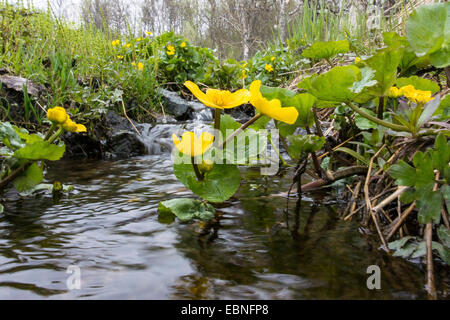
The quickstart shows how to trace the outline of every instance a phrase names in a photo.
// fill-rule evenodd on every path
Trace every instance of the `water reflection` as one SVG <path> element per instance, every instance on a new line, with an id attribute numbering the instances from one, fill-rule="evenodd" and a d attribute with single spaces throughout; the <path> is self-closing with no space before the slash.
<path id="1" fill-rule="evenodd" d="M 0 298 L 92 298 L 169 299 L 174 298 L 197 299 L 271 299 L 425 298 L 423 272 L 418 265 L 387 256 L 359 233 L 357 224 L 340 220 L 331 196 L 319 195 L 315 198 L 306 198 L 299 213 L 295 214 L 295 202 L 291 202 L 289 211 L 285 213 L 286 199 L 275 195 L 289 188 L 290 178 L 261 179 L 255 170 L 245 171 L 246 180 L 235 197 L 217 207 L 220 215 L 215 221 L 208 223 L 196 222 L 182 224 L 176 221 L 170 224 L 158 222 L 157 211 L 158 201 L 192 194 L 173 177 L 170 159 L 159 155 L 114 162 L 102 161 L 64 161 L 52 165 L 47 176 L 51 182 L 55 179 L 74 185 L 76 190 L 63 196 L 56 205 L 50 194 L 5 203 L 5 214 L 0 216 Z M 366 267 L 372 264 L 380 265 L 382 272 L 382 290 L 372 292 L 366 288 Z M 66 270 L 70 264 L 81 267 L 82 290 L 68 290 L 66 284 L 68 276 Z M 448 272 L 444 268 L 438 272 L 440 291 L 448 290 Z"/>

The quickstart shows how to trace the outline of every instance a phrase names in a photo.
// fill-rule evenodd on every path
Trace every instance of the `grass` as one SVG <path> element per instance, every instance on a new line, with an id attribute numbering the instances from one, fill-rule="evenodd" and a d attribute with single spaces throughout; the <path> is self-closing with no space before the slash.
<path id="1" fill-rule="evenodd" d="M 0 31 L 2 35 L 0 42 L 0 66 L 7 69 L 12 74 L 27 78 L 46 87 L 43 98 L 43 108 L 49 108 L 58 105 L 70 106 L 72 113 L 85 115 L 94 118 L 109 108 L 121 109 L 121 100 L 127 107 L 127 112 L 138 119 L 148 113 L 143 113 L 142 108 L 148 111 L 159 110 L 155 92 L 157 87 L 156 74 L 157 65 L 150 53 L 156 50 L 156 44 L 146 39 L 146 46 L 138 45 L 133 37 L 124 37 L 121 43 L 130 43 L 130 48 L 112 45 L 110 35 L 91 26 L 78 27 L 68 22 L 59 20 L 50 12 L 39 12 L 31 13 L 2 1 L 0 5 Z M 131 64 L 141 62 L 144 66 L 143 70 L 139 70 Z"/>
<path id="2" fill-rule="evenodd" d="M 145 34 L 140 40 L 133 35 L 131 29 L 119 38 L 120 44 L 113 45 L 113 36 L 105 25 L 105 31 L 100 30 L 93 25 L 77 25 L 57 18 L 49 8 L 47 12 L 37 11 L 31 12 L 24 9 L 23 5 L 13 6 L 5 0 L 0 0 L 0 67 L 5 68 L 12 74 L 27 78 L 47 88 L 38 103 L 24 96 L 24 107 L 27 121 L 34 117 L 39 124 L 46 109 L 59 105 L 67 108 L 76 120 L 94 120 L 108 110 L 115 110 L 122 114 L 122 102 L 126 107 L 126 111 L 129 116 L 139 121 L 147 121 L 161 108 L 157 91 L 158 87 L 168 83 L 178 82 L 178 88 L 182 88 L 181 74 L 190 77 L 203 72 L 207 65 L 193 61 L 174 62 L 171 56 L 165 55 L 165 46 L 169 43 L 174 44 L 175 38 L 169 34 L 164 34 L 154 38 Z M 269 85 L 286 84 L 293 76 L 292 72 L 302 63 L 302 58 L 296 50 L 315 41 L 347 39 L 351 41 L 353 51 L 363 55 L 376 48 L 382 32 L 391 28 L 387 19 L 381 19 L 381 28 L 376 30 L 367 30 L 367 16 L 361 13 L 357 13 L 355 26 L 350 20 L 347 14 L 341 10 L 337 15 L 323 10 L 316 11 L 317 3 L 321 3 L 324 9 L 323 0 L 310 0 L 311 6 L 305 5 L 299 18 L 289 25 L 288 49 L 280 48 L 275 39 L 265 50 L 258 51 L 253 58 L 253 78 L 260 78 L 267 74 L 264 70 L 265 63 L 273 64 L 270 59 L 274 55 L 278 57 L 276 68 L 277 73 L 271 74 L 274 79 Z M 215 72 L 208 85 L 216 86 L 224 82 L 222 78 L 223 65 L 213 59 L 212 66 Z M 7 99 L 0 99 L 0 118 L 11 120 L 8 116 L 11 106 Z M 202 62 L 205 58 L 204 48 L 195 47 L 186 58 L 199 57 Z M 203 82 L 203 78 L 188 79 Z M 228 87 L 238 88 L 239 84 L 233 84 Z M 142 70 L 136 67 L 140 63 L 144 66 Z M 240 73 L 240 67 L 235 66 L 236 72 Z M 181 52 L 178 42 L 177 51 Z"/>
<path id="3" fill-rule="evenodd" d="M 286 44 L 291 48 L 295 49 L 302 46 L 309 45 L 317 41 L 324 41 L 349 40 L 356 52 L 361 55 L 373 53 L 373 50 L 382 43 L 382 33 L 385 31 L 391 31 L 394 25 L 390 19 L 381 14 L 379 17 L 379 27 L 370 29 L 370 18 L 366 12 L 356 11 L 352 19 L 350 14 L 342 9 L 337 13 L 326 10 L 327 6 L 324 0 L 311 0 L 304 2 L 301 15 L 288 25 Z M 273 43 L 280 43 L 277 36 Z"/>

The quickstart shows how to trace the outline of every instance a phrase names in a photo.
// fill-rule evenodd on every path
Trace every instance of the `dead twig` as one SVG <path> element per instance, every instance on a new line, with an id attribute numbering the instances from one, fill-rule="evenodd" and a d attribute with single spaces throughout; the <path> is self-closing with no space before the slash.
<path id="1" fill-rule="evenodd" d="M 141 136 L 141 134 L 137 129 L 134 124 L 128 116 L 126 112 L 125 106 L 123 100 L 120 102 L 122 102 L 122 106 L 124 115 L 126 118 L 130 123 L 134 129 L 137 133 L 137 134 Z"/>
<path id="2" fill-rule="evenodd" d="M 386 241 L 390 241 L 389 240 L 395 233 L 404 222 L 408 216 L 413 210 L 415 207 L 415 200 L 401 215 L 401 216 L 397 218 L 393 221 L 391 225 L 390 225 L 389 225 L 387 229 L 389 230 L 392 224 L 394 224 L 391 231 L 389 233 L 386 238 Z"/>
<path id="3" fill-rule="evenodd" d="M 364 193 L 365 197 L 366 207 L 372 218 L 375 224 L 378 234 L 383 245 L 386 251 L 389 252 L 389 250 L 386 242 L 380 228 L 378 221 L 377 216 L 373 210 L 372 211 L 372 206 L 369 193 L 369 184 L 374 160 L 381 152 L 385 147 L 387 145 L 383 145 L 375 154 L 371 159 L 369 165 L 364 186 Z"/>
<path id="4" fill-rule="evenodd" d="M 375 212 L 376 212 L 382 209 L 387 205 L 390 203 L 408 189 L 408 187 L 404 186 L 399 186 L 395 192 L 386 198 L 376 206 L 371 209 Z"/>

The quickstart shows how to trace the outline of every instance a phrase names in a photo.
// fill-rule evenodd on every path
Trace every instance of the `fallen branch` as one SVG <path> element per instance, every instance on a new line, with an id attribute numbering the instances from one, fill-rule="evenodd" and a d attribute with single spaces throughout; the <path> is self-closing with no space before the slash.
<path id="1" fill-rule="evenodd" d="M 415 207 L 415 200 L 401 215 L 401 216 L 397 218 L 388 226 L 387 230 L 391 229 L 391 224 L 392 226 L 393 224 L 392 229 L 389 233 L 386 238 L 386 241 L 390 241 L 389 240 L 401 226 L 404 222 L 408 216 L 413 210 Z"/>
<path id="2" fill-rule="evenodd" d="M 408 189 L 408 187 L 404 186 L 399 186 L 396 192 L 395 192 L 389 196 L 381 202 L 376 206 L 371 209 L 375 212 L 376 212 L 382 209 L 387 205 L 390 203 Z"/>
<path id="3" fill-rule="evenodd" d="M 366 173 L 367 171 L 367 167 L 363 166 L 353 166 L 338 171 L 333 173 L 333 178 L 335 178 L 331 180 L 329 179 L 319 179 L 303 185 L 301 187 L 301 191 L 303 192 L 310 191 L 323 187 L 341 179 L 351 176 L 356 175 L 362 175 Z"/>

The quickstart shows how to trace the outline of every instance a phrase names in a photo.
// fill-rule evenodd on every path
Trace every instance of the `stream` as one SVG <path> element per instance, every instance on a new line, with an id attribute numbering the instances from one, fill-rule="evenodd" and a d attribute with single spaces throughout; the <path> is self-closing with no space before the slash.
<path id="1" fill-rule="evenodd" d="M 286 197 L 279 194 L 289 189 L 292 177 L 288 174 L 284 177 L 261 177 L 257 168 L 241 168 L 243 181 L 236 195 L 222 204 L 214 205 L 220 214 L 220 220 L 212 225 L 198 221 L 183 224 L 176 220 L 170 224 L 158 220 L 158 202 L 172 198 L 194 196 L 174 176 L 170 154 L 172 125 L 140 126 L 147 140 L 149 155 L 116 161 L 68 160 L 49 163 L 45 179 L 50 182 L 58 180 L 75 188 L 57 200 L 47 193 L 5 202 L 5 212 L 0 215 L 0 299 L 71 299 L 76 298 L 97 299 L 426 299 L 424 269 L 417 261 L 407 261 L 384 253 L 372 237 L 365 234 L 358 223 L 340 220 L 339 209 L 346 205 L 329 191 L 304 196 L 299 216 L 295 216 L 295 199 L 291 200 L 286 212 Z M 381 290 L 369 290 L 366 285 L 369 265 L 378 265 L 381 269 Z M 449 280 L 448 271 L 437 266 L 437 285 L 440 294 L 448 297 Z M 71 276 L 67 271 L 69 266 L 76 266 L 80 270 L 81 288 L 69 290 L 66 281 Z M 193 123 L 178 126 L 192 127 Z"/>

